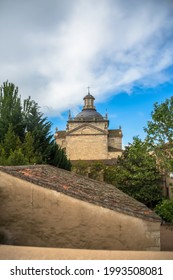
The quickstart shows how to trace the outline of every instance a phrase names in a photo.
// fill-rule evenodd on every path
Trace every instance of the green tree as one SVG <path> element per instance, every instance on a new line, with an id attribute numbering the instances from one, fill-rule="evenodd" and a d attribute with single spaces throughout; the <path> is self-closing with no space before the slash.
<path id="1" fill-rule="evenodd" d="M 40 109 L 37 103 L 29 97 L 28 99 L 24 100 L 23 112 L 25 128 L 27 134 L 25 138 L 24 151 L 25 149 L 26 156 L 30 161 L 34 158 L 34 162 L 39 163 L 47 163 L 64 169 L 71 170 L 71 163 L 67 158 L 65 152 L 56 144 L 52 134 L 51 133 L 51 124 L 40 110 Z M 33 158 L 33 153 L 35 155 Z"/>
<path id="2" fill-rule="evenodd" d="M 7 165 L 12 165 L 40 163 L 49 163 L 62 168 L 70 170 L 71 164 L 67 158 L 65 152 L 61 148 L 57 146 L 51 132 L 51 124 L 40 110 L 38 104 L 30 97 L 23 102 L 21 106 L 21 99 L 18 95 L 18 88 L 14 84 L 6 82 L 0 89 L 0 164 Z"/>
<path id="3" fill-rule="evenodd" d="M 30 97 L 28 99 L 24 100 L 23 112 L 24 118 L 25 130 L 26 132 L 30 132 L 32 134 L 33 142 L 33 149 L 35 154 L 37 158 L 38 163 L 40 163 L 47 162 L 51 147 L 52 146 L 54 141 L 53 139 L 53 135 L 50 133 L 51 129 L 51 122 L 47 121 L 47 119 L 40 111 L 38 104 L 33 100 L 32 101 Z"/>
<path id="4" fill-rule="evenodd" d="M 4 148 L 5 153 L 5 157 L 8 158 L 12 150 L 13 152 L 14 150 L 20 148 L 22 144 L 18 136 L 16 136 L 13 129 L 12 124 L 9 124 L 8 130 L 4 137 L 4 141 L 2 141 L 2 145 Z"/>
<path id="5" fill-rule="evenodd" d="M 112 184 L 116 186 L 116 166 L 114 165 L 112 166 L 105 166 L 104 173 L 104 181 L 110 184 Z"/>
<path id="6" fill-rule="evenodd" d="M 9 127 L 7 132 L 4 137 L 4 141 L 1 142 L 0 149 L 0 164 L 3 165 L 15 165 L 26 164 L 28 163 L 24 155 L 22 148 L 22 143 L 19 138 L 19 137 L 15 135 L 12 125 L 13 124 L 9 124 Z"/>
<path id="7" fill-rule="evenodd" d="M 151 114 L 152 120 L 147 122 L 147 127 L 145 128 L 144 129 L 147 134 L 146 141 L 147 141 L 151 151 L 153 151 L 156 155 L 160 164 L 160 167 L 166 172 L 172 172 L 173 170 L 173 97 L 169 98 L 171 99 L 166 99 L 165 102 L 161 103 L 162 104 L 155 103 L 154 105 L 154 109 Z"/>
<path id="8" fill-rule="evenodd" d="M 0 87 L 0 141 L 4 140 L 5 135 L 7 132 L 10 124 L 12 125 L 14 132 L 20 139 L 21 141 L 24 137 L 24 128 L 22 112 L 21 99 L 18 95 L 18 89 L 14 84 L 7 81 Z"/>
<path id="9" fill-rule="evenodd" d="M 155 157 L 149 154 L 148 151 L 147 143 L 141 141 L 138 137 L 134 137 L 133 143 L 126 148 L 123 153 L 121 157 L 118 158 L 117 165 L 115 168 L 115 172 L 113 177 L 113 181 L 116 186 L 124 192 L 128 194 L 141 202 L 152 208 L 161 200 L 162 196 L 162 192 L 160 184 L 160 178 L 161 180 L 160 174 L 158 170 Z"/>
<path id="10" fill-rule="evenodd" d="M 16 148 L 13 152 L 11 149 L 11 152 L 9 156 L 6 161 L 6 164 L 9 165 L 15 166 L 18 165 L 24 165 L 28 164 L 28 162 L 27 157 L 26 159 L 21 148 L 17 149 Z"/>
<path id="11" fill-rule="evenodd" d="M 0 145 L 0 165 L 9 165 L 7 163 L 7 159 L 5 153 L 5 151 L 2 145 Z"/>
<path id="12" fill-rule="evenodd" d="M 37 162 L 37 158 L 34 152 L 34 138 L 32 137 L 32 133 L 30 132 L 26 132 L 25 137 L 25 139 L 23 145 L 23 152 L 25 156 L 25 157 L 28 161 L 28 163 L 32 164 Z"/>
<path id="13" fill-rule="evenodd" d="M 104 179 L 104 174 L 105 164 L 99 161 L 95 161 L 97 162 L 93 162 L 90 166 L 89 171 L 89 175 L 88 173 L 89 178 L 91 178 L 99 181 L 103 181 Z"/>
<path id="14" fill-rule="evenodd" d="M 51 165 L 57 166 L 57 167 L 68 170 L 70 171 L 71 169 L 71 164 L 70 160 L 68 160 L 66 155 L 63 149 L 62 149 L 54 142 L 53 142 L 50 147 L 48 159 L 48 163 Z"/>
<path id="15" fill-rule="evenodd" d="M 164 221 L 173 223 L 173 200 L 169 200 L 165 199 L 162 201 L 157 205 L 156 204 L 155 211 Z"/>
<path id="16" fill-rule="evenodd" d="M 84 176 L 88 176 L 89 170 L 89 165 L 86 161 L 80 160 L 79 160 L 74 163 L 76 164 L 73 164 L 72 169 L 74 172 L 80 175 Z"/>

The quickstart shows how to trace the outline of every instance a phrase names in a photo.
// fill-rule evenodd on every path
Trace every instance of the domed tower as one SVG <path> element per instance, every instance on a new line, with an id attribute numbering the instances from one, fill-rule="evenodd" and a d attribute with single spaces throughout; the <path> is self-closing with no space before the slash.
<path id="1" fill-rule="evenodd" d="M 89 91 L 88 90 L 88 94 L 83 98 L 84 102 L 84 105 L 82 111 L 75 117 L 73 121 L 78 122 L 93 122 L 102 121 L 107 122 L 106 118 L 102 118 L 104 117 L 99 113 L 96 110 L 95 105 L 94 107 L 94 102 L 95 98 L 91 95 Z"/>
<path id="2" fill-rule="evenodd" d="M 107 115 L 104 117 L 97 111 L 94 104 L 95 99 L 88 89 L 88 94 L 83 98 L 84 102 L 83 108 L 81 112 L 77 114 L 74 118 L 71 117 L 71 113 L 69 112 L 66 131 L 56 131 L 55 136 L 57 144 L 66 149 L 67 157 L 71 160 L 106 160 L 114 158 L 121 154 L 122 148 L 122 134 L 121 129 L 112 130 L 108 130 L 109 122 Z"/>
<path id="3" fill-rule="evenodd" d="M 74 121 L 103 121 L 104 119 L 102 115 L 96 111 L 94 104 L 94 102 L 95 98 L 88 92 L 88 94 L 83 98 L 84 102 L 84 105 L 82 110 L 74 119 Z"/>
<path id="4" fill-rule="evenodd" d="M 95 110 L 94 102 L 95 98 L 91 95 L 89 91 L 88 90 L 88 94 L 83 98 L 84 102 L 84 105 L 83 110 L 90 109 L 91 110 Z"/>

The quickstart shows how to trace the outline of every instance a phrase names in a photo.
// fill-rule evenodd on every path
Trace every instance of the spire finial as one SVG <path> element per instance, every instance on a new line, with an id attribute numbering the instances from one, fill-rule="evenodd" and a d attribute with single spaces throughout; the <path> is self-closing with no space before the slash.
<path id="1" fill-rule="evenodd" d="M 88 85 L 88 95 L 90 95 L 90 87 Z"/>
<path id="2" fill-rule="evenodd" d="M 68 119 L 71 120 L 71 111 L 69 109 L 68 115 Z"/>
<path id="3" fill-rule="evenodd" d="M 106 112 L 105 117 L 106 121 L 108 118 L 108 114 L 107 109 L 106 107 Z"/>

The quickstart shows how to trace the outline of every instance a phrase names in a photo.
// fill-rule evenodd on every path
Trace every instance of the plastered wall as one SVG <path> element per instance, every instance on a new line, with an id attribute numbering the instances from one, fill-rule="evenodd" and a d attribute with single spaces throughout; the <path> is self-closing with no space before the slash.
<path id="1" fill-rule="evenodd" d="M 57 247 L 62 248 L 95 249 L 120 250 L 160 250 L 160 227 L 159 223 L 150 222 L 113 211 L 72 198 L 52 190 L 43 188 L 1 172 L 0 173 L 0 236 L 4 243 L 9 244 L 31 246 Z"/>

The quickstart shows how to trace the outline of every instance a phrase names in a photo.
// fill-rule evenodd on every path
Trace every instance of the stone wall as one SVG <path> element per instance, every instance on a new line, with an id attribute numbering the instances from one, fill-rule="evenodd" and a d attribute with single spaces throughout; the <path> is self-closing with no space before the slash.
<path id="1" fill-rule="evenodd" d="M 122 152 L 121 151 L 118 151 L 114 152 L 108 152 L 108 159 L 117 159 L 119 155 L 120 157 L 122 154 Z"/>
<path id="2" fill-rule="evenodd" d="M 122 137 L 108 137 L 108 146 L 118 149 L 120 149 L 121 151 L 122 147 Z"/>
<path id="3" fill-rule="evenodd" d="M 66 139 L 62 138 L 56 138 L 56 142 L 58 146 L 59 145 L 62 149 L 66 149 Z"/>
<path id="4" fill-rule="evenodd" d="M 107 148 L 107 135 L 101 134 L 103 135 L 94 134 L 96 135 L 88 135 L 84 134 L 86 135 L 71 135 L 66 137 L 66 149 L 67 157 L 73 160 L 81 160 L 79 159 L 86 160 L 107 159 L 108 155 Z"/>
<path id="5" fill-rule="evenodd" d="M 89 122 L 70 122 L 68 123 L 69 131 L 79 127 L 80 126 L 85 124 L 87 124 L 85 125 L 90 124 L 95 127 L 99 128 L 103 130 L 105 129 L 105 122 L 100 122 L 94 121 L 96 122 L 87 123 Z"/>
<path id="6" fill-rule="evenodd" d="M 117 212 L 69 197 L 63 194 L 33 184 L 1 172 L 0 173 L 0 235 L 3 243 L 17 245 L 67 248 L 90 249 L 123 250 L 160 250 L 160 227 L 159 222 L 151 222 Z"/>
<path id="7" fill-rule="evenodd" d="M 120 132 L 120 137 L 116 135 L 117 136 L 109 135 L 107 127 L 107 123 L 103 121 L 103 122 L 82 123 L 78 122 L 69 122 L 68 125 L 67 134 L 65 138 L 61 138 L 61 133 L 58 138 L 58 131 L 55 135 L 56 143 L 66 150 L 67 157 L 73 160 L 97 160 L 117 158 L 122 153 L 114 149 L 122 150 L 122 133 Z"/>
<path id="8" fill-rule="evenodd" d="M 166 186 L 168 191 L 167 192 L 169 193 L 165 194 L 171 199 L 173 199 L 173 177 L 167 176 L 165 179 L 166 179 Z M 170 175 L 172 176 L 172 174 Z"/>

